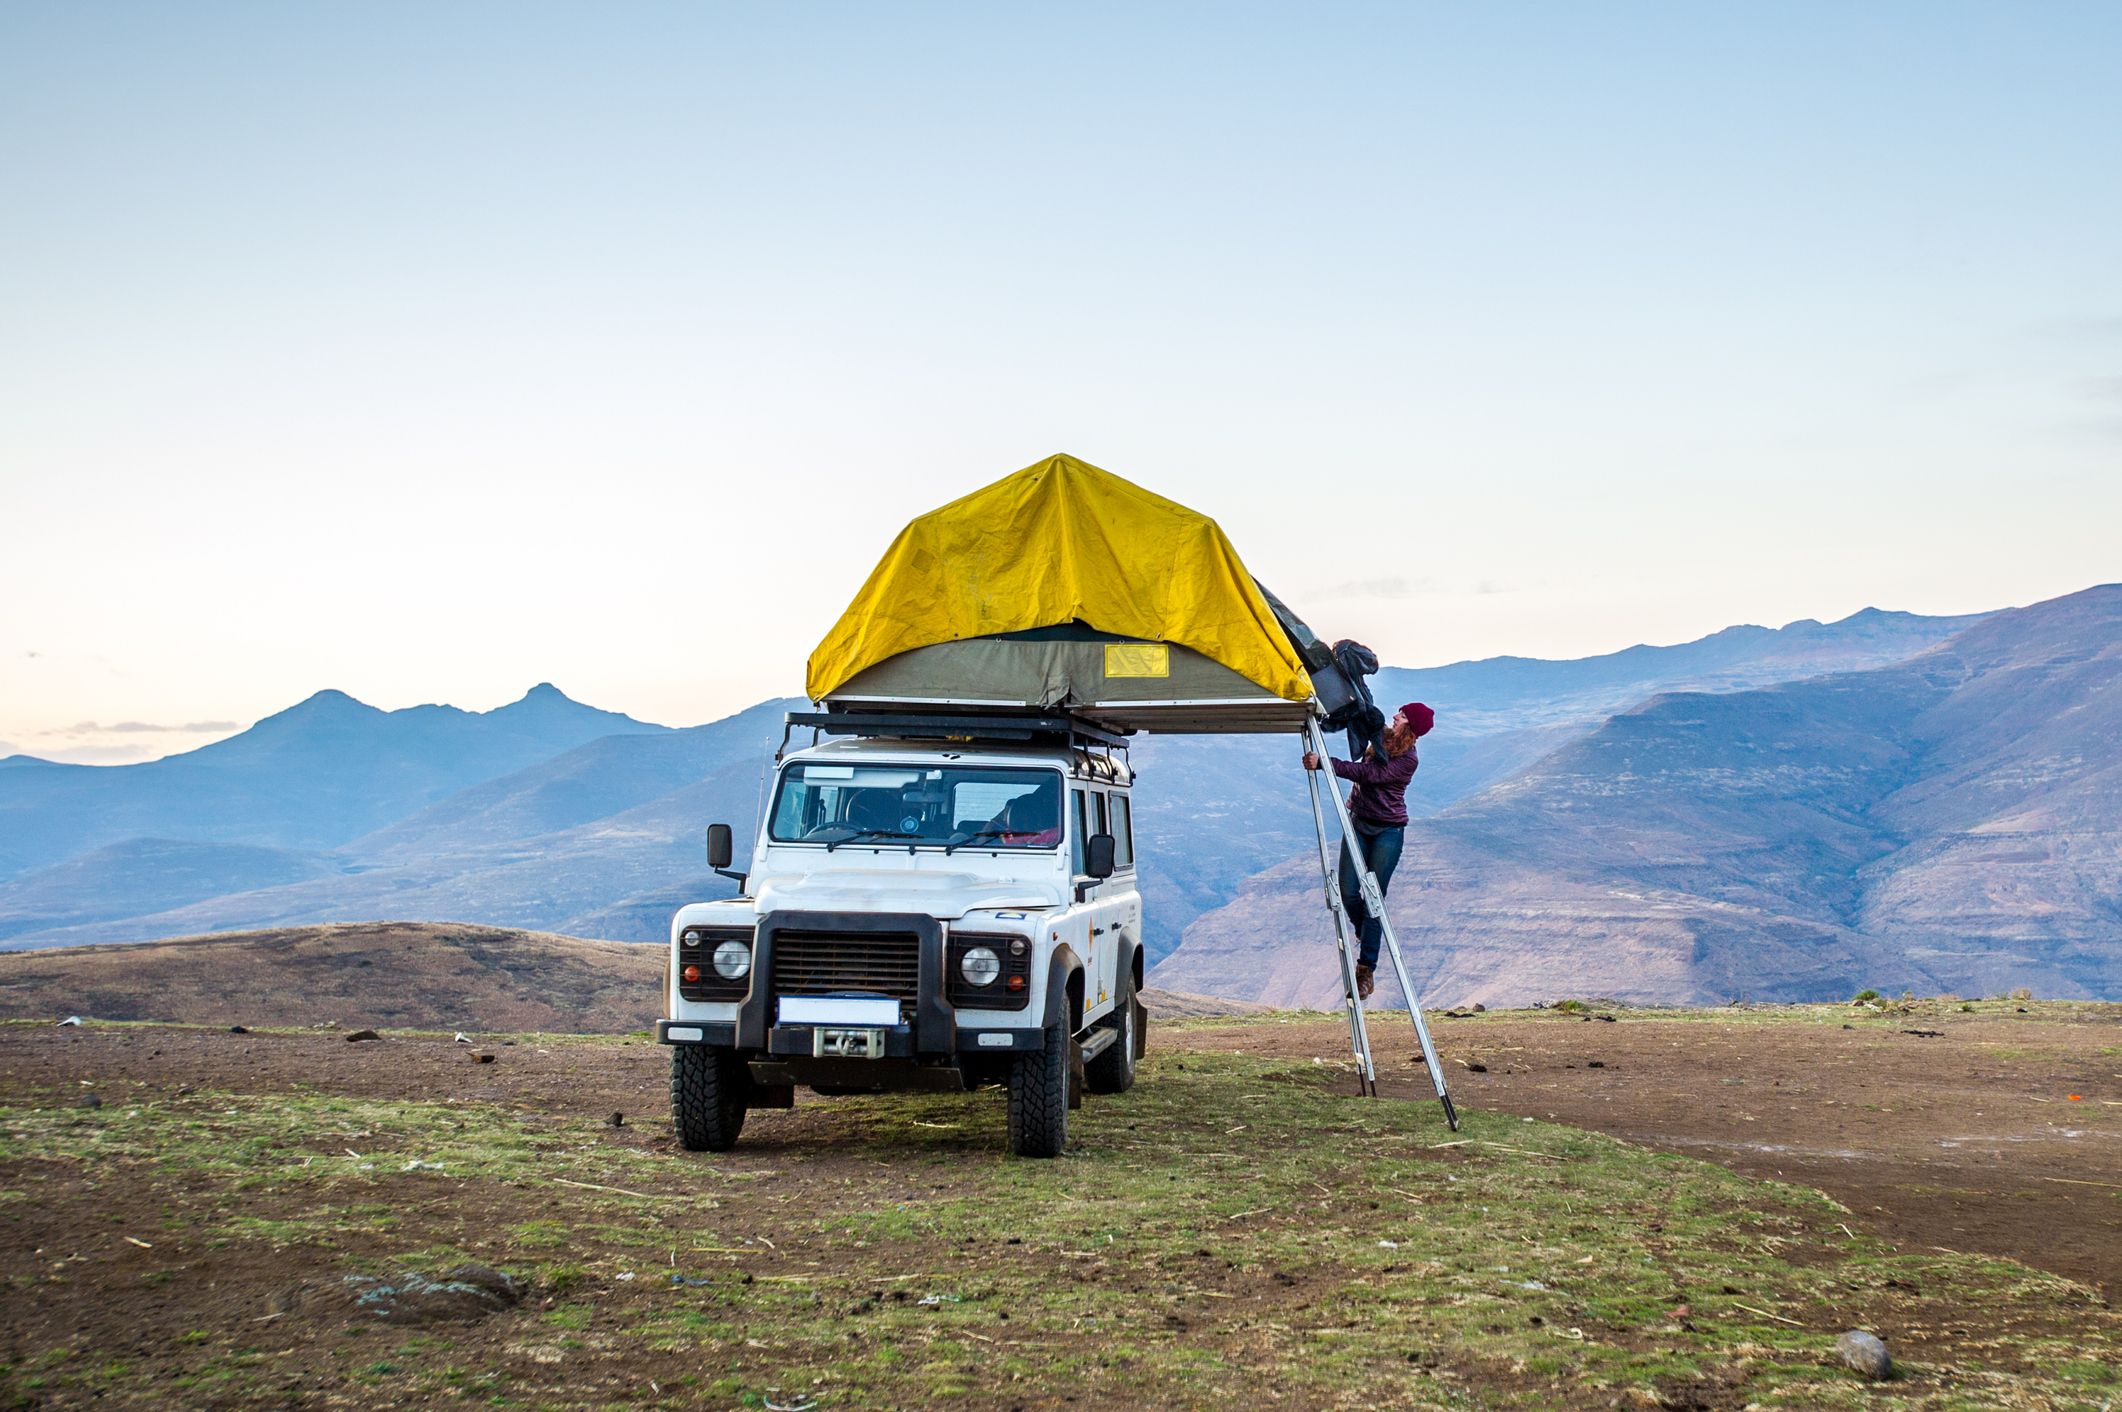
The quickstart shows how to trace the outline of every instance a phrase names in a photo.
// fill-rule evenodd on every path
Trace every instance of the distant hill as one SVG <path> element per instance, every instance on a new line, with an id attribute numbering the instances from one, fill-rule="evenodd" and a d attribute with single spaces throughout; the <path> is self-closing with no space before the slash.
<path id="1" fill-rule="evenodd" d="M 510 706 L 480 714 L 433 706 L 386 713 L 328 691 L 212 747 L 148 765 L 99 767 L 41 764 L 0 773 L 0 948 L 68 945 L 403 916 L 455 916 L 493 925 L 634 940 L 660 939 L 680 902 L 727 894 L 730 885 L 706 871 L 700 838 L 707 822 L 730 822 L 748 843 L 783 712 L 800 701 L 771 701 L 723 720 L 674 732 L 585 706 L 544 685 Z M 1967 620 L 1867 612 L 1835 624 L 1733 629 L 1680 647 L 1644 647 L 1573 663 L 1507 658 L 1379 676 L 1379 697 L 1391 704 L 1415 695 L 1438 704 L 1442 725 L 1427 742 L 1416 808 L 1441 809 L 1595 728 L 1615 707 L 1676 683 L 1728 687 L 1908 656 L 1960 629 Z M 1247 880 L 1307 845 L 1311 824 L 1292 739 L 1152 738 L 1136 745 L 1142 874 L 1151 958 L 1165 956 L 1194 919 L 1227 903 Z"/>
<path id="2" fill-rule="evenodd" d="M 1442 811 L 1592 730 L 1608 717 L 1665 690 L 1729 691 L 1907 660 L 1981 621 L 1983 615 L 1935 617 L 1867 609 L 1832 624 L 1803 619 L 1778 629 L 1744 625 L 1676 646 L 1640 646 L 1581 660 L 1500 657 L 1424 669 L 1384 668 L 1372 680 L 1373 696 L 1388 713 L 1405 701 L 1423 700 L 1438 710 L 1438 727 L 1422 744 L 1422 770 L 1408 803 L 1416 815 Z M 1232 899 L 1246 880 L 1312 845 L 1313 827 L 1297 761 L 1302 748 L 1292 739 L 1252 737 L 1170 737 L 1145 740 L 1132 753 L 1143 774 L 1138 790 L 1148 951 L 1154 961 L 1169 955 L 1194 919 Z"/>
<path id="3" fill-rule="evenodd" d="M 513 704 L 480 714 L 432 704 L 385 713 L 334 690 L 319 693 L 229 739 L 165 759 L 126 766 L 51 764 L 0 771 L 0 863 L 13 877 L 127 839 L 150 838 L 299 850 L 329 849 L 368 834 L 469 785 L 530 765 L 600 737 L 666 729 L 572 701 L 547 683 Z"/>
<path id="4" fill-rule="evenodd" d="M 1934 617 L 1868 608 L 1829 624 L 1806 618 L 1775 629 L 1754 625 L 1737 625 L 1691 642 L 1670 646 L 1638 646 L 1599 656 L 1563 661 L 1501 656 L 1428 669 L 1383 669 L 1376 678 L 1379 695 L 1396 703 L 1410 699 L 1461 703 L 1457 724 L 1486 733 L 1610 715 L 1666 691 L 1734 691 L 1842 671 L 1858 670 L 1903 661 L 1954 637 L 1990 615 Z"/>
<path id="5" fill-rule="evenodd" d="M 0 886 L 0 942 L 23 933 L 87 927 L 170 910 L 212 899 L 334 875 L 341 870 L 322 855 L 246 844 L 198 843 L 164 839 L 133 839 L 100 848 Z"/>
<path id="6" fill-rule="evenodd" d="M 667 951 L 532 932 L 453 924 L 379 923 L 289 929 L 178 939 L 125 947 L 92 947 L 0 954 L 0 1018 L 153 1020 L 214 1025 L 384 1027 L 450 1030 L 620 1033 L 647 1028 L 659 1013 Z"/>
<path id="7" fill-rule="evenodd" d="M 484 1032 L 623 1033 L 649 1028 L 660 1015 L 667 950 L 543 933 L 456 924 L 390 922 L 282 929 L 167 940 L 136 945 L 65 948 L 0 955 L 0 1019 L 150 1020 L 207 1025 L 376 1027 Z M 1142 997 L 1153 1017 L 1171 1019 L 1254 1013 L 1266 1008 L 1244 1002 L 1150 989 Z"/>
<path id="8" fill-rule="evenodd" d="M 1411 828 L 1392 902 L 1420 988 L 1434 1000 L 1507 1002 L 1582 993 L 1683 1002 L 1749 997 L 1834 998 L 1864 986 L 1987 993 L 2017 985 L 2068 998 L 2122 993 L 2122 586 L 2110 586 L 1983 619 L 1941 646 L 1903 663 L 1728 694 L 1670 693 L 1618 715 L 1524 771 Z M 1285 1003 L 1326 1001 L 1336 988 L 1315 857 L 1296 856 L 1253 881 L 1234 903 L 1198 921 L 1154 977 L 1158 984 Z"/>
<path id="9" fill-rule="evenodd" d="M 805 703 L 791 697 L 764 703 L 710 724 L 651 735 L 609 735 L 512 772 L 475 784 L 348 845 L 347 852 L 372 863 L 443 857 L 501 843 L 541 837 L 611 817 L 662 798 L 675 789 L 733 765 L 751 767 L 754 772 L 770 767 L 772 749 L 781 739 L 783 714 Z"/>
<path id="10" fill-rule="evenodd" d="M 674 773 L 660 798 L 567 828 L 527 836 L 467 841 L 459 848 L 438 837 L 432 852 L 364 859 L 350 850 L 332 856 L 338 866 L 309 879 L 203 899 L 166 910 L 15 935 L 0 946 L 84 945 L 233 930 L 367 920 L 399 915 L 472 917 L 493 925 L 644 941 L 665 938 L 671 916 L 680 902 L 731 895 L 734 888 L 705 867 L 704 835 L 707 822 L 750 820 L 756 809 L 762 769 L 780 735 L 778 723 L 766 732 L 763 712 L 739 732 L 738 761 L 698 781 Z M 42 872 L 0 889 L 0 908 L 16 893 L 45 883 Z M 660 737 L 637 737 L 644 749 L 655 750 Z"/>

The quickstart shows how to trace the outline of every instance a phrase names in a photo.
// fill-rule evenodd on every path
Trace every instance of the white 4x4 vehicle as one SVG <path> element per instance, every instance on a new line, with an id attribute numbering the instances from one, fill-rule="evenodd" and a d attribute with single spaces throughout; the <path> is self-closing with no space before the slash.
<path id="1" fill-rule="evenodd" d="M 671 1091 L 676 1132 L 689 1150 L 724 1150 L 735 1144 L 749 1107 L 790 1107 L 796 1084 L 829 1094 L 1007 1086 L 1010 1150 L 1025 1157 L 1059 1154 L 1079 1092 L 1118 1093 L 1130 1088 L 1144 1044 L 1142 913 L 1135 877 L 1129 766 L 1061 722 L 1059 732 L 1020 728 L 1012 738 L 862 734 L 786 755 L 779 769 L 739 898 L 686 905 L 673 919 L 667 1014 L 655 1034 L 672 1048 Z M 731 832 L 720 824 L 709 830 L 709 862 L 720 870 L 730 863 Z M 841 721 L 838 717 L 791 716 L 792 725 Z"/>

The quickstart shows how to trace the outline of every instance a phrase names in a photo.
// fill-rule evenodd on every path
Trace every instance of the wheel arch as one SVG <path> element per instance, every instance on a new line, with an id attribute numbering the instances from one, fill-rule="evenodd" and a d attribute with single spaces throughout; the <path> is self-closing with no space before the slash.
<path id="1" fill-rule="evenodd" d="M 1044 1023 L 1048 1025 L 1065 1022 L 1066 1033 L 1073 1035 L 1082 1028 L 1084 1007 L 1084 969 L 1082 961 L 1071 948 L 1064 946 L 1055 951 L 1049 961 L 1045 994 Z"/>

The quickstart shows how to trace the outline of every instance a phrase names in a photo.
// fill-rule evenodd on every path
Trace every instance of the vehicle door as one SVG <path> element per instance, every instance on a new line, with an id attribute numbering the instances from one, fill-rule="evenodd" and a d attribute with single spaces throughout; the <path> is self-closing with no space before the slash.
<path id="1" fill-rule="evenodd" d="M 1116 995 L 1121 928 L 1126 908 L 1123 897 L 1131 883 L 1131 871 L 1125 880 L 1120 870 L 1117 835 L 1114 875 L 1098 882 L 1090 890 L 1088 936 L 1092 951 L 1086 962 L 1085 1013 L 1105 1013 Z M 1113 832 L 1112 794 L 1107 788 L 1094 785 L 1086 790 L 1086 839 L 1092 835 Z"/>
<path id="2" fill-rule="evenodd" d="M 1107 932 L 1098 940 L 1111 943 L 1114 955 L 1113 990 L 1117 995 L 1118 960 L 1130 942 L 1139 947 L 1142 941 L 1142 902 L 1137 883 L 1136 861 L 1132 827 L 1132 803 L 1129 789 L 1114 787 L 1107 794 L 1108 830 L 1115 838 L 1115 872 L 1102 891 Z"/>
<path id="3" fill-rule="evenodd" d="M 1099 1011 L 1101 988 L 1101 945 L 1108 940 L 1099 921 L 1101 884 L 1085 872 L 1087 840 L 1097 829 L 1102 805 L 1092 787 L 1084 781 L 1071 784 L 1071 816 L 1069 820 L 1073 893 L 1082 900 L 1073 901 L 1066 919 L 1055 934 L 1069 945 L 1084 965 L 1083 1007 L 1086 1024 Z M 1109 981 L 1102 988 L 1110 991 Z"/>

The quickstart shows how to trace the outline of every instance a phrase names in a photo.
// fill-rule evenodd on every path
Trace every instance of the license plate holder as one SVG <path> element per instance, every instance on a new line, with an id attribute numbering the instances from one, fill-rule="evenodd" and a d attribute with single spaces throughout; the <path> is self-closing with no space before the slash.
<path id="1" fill-rule="evenodd" d="M 886 1030 L 873 1028 L 857 1028 L 821 1027 L 813 1030 L 813 1056 L 821 1058 L 843 1058 L 876 1059 L 886 1057 Z"/>

